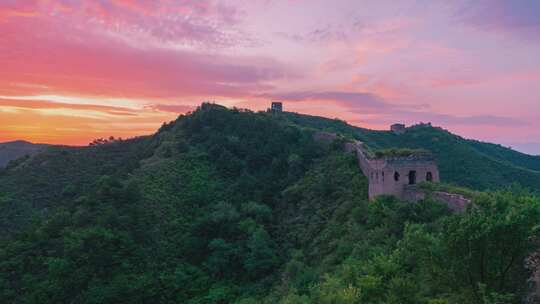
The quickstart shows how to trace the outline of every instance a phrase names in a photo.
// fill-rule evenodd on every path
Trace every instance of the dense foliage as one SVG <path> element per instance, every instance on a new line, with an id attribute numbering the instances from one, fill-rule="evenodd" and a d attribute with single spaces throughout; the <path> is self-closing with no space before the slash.
<path id="1" fill-rule="evenodd" d="M 382 196 L 374 202 L 367 202 L 367 181 L 358 168 L 354 156 L 344 152 L 339 142 L 327 145 L 313 141 L 312 129 L 327 129 L 338 123 L 346 136 L 356 136 L 338 121 L 324 121 L 325 127 L 318 128 L 316 118 L 231 110 L 206 103 L 195 112 L 163 126 L 154 136 L 121 141 L 113 141 L 86 148 L 54 147 L 46 152 L 12 165 L 0 173 L 0 297 L 2 303 L 395 303 L 520 303 L 528 291 L 526 283 L 531 274 L 524 263 L 537 249 L 540 218 L 540 198 L 520 188 L 488 193 L 471 192 L 475 205 L 462 214 L 451 214 L 445 205 L 432 200 L 413 204 Z"/>

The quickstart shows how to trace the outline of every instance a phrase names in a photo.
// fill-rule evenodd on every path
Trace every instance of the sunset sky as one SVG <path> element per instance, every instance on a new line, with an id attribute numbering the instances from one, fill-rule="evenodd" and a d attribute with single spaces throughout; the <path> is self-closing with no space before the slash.
<path id="1" fill-rule="evenodd" d="M 299 0 L 229 0 L 225 1 L 185 0 L 0 0 L 0 142 L 18 139 L 47 143 L 84 145 L 95 138 L 107 136 L 128 137 L 152 133 L 162 124 L 208 100 L 225 105 L 260 110 L 267 108 L 270 100 L 284 101 L 285 110 L 344 119 L 353 125 L 386 130 L 391 123 L 432 122 L 462 136 L 504 144 L 529 153 L 540 154 L 540 0 L 421 1 Z"/>

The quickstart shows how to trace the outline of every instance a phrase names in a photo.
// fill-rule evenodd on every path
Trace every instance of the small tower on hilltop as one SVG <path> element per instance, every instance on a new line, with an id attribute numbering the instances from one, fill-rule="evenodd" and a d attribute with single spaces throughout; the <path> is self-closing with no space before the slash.
<path id="1" fill-rule="evenodd" d="M 273 102 L 272 101 L 271 106 L 268 110 L 268 112 L 272 112 L 279 113 L 283 111 L 283 106 L 282 102 Z"/>
<path id="2" fill-rule="evenodd" d="M 405 124 L 397 123 L 392 125 L 391 124 L 390 130 L 394 133 L 399 135 L 405 133 L 406 129 L 406 128 Z"/>

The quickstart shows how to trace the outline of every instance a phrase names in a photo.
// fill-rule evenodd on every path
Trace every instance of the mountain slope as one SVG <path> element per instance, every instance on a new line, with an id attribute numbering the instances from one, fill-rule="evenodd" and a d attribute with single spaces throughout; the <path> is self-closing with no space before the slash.
<path id="1" fill-rule="evenodd" d="M 0 143 L 0 168 L 5 166 L 12 160 L 25 156 L 30 156 L 40 152 L 44 150 L 48 146 L 43 144 L 35 144 L 24 141 L 15 141 L 9 142 Z"/>
<path id="2" fill-rule="evenodd" d="M 426 149 L 434 153 L 439 165 L 442 181 L 479 190 L 496 189 L 516 183 L 529 188 L 536 192 L 540 193 L 540 156 L 527 155 L 498 145 L 465 139 L 440 128 L 427 125 L 419 125 L 408 128 L 406 133 L 397 135 L 389 131 L 375 131 L 351 126 L 342 121 L 291 113 L 286 113 L 283 118 L 300 126 L 344 134 L 349 137 L 358 139 L 364 142 L 373 149 L 405 148 L 420 149 Z"/>
<path id="3" fill-rule="evenodd" d="M 117 291 L 109 290 L 105 299 L 98 300 L 108 287 L 123 289 L 124 296 L 135 302 L 150 298 L 184 303 L 194 298 L 200 303 L 212 302 L 208 297 L 225 300 L 237 296 L 241 285 L 249 286 L 255 291 L 263 285 L 266 290 L 276 274 L 274 270 L 285 257 L 278 252 L 276 231 L 280 225 L 273 213 L 285 188 L 299 180 L 323 153 L 325 148 L 314 142 L 310 133 L 276 122 L 271 116 L 228 110 L 220 106 L 204 105 L 200 110 L 165 126 L 154 136 L 84 148 L 55 147 L 4 172 L 0 177 L 0 223 L 7 250 L 0 250 L 0 277 L 0 299 L 59 303 L 68 299 L 72 302 L 119 302 Z M 34 260 L 35 265 L 26 274 L 38 281 L 28 281 L 9 270 L 27 255 L 41 256 L 44 251 L 49 252 L 43 261 Z M 48 265 L 57 261 L 59 269 L 56 275 L 48 272 Z M 36 248 L 25 247 L 33 242 L 34 237 L 44 240 Z M 21 235 L 16 243 L 9 240 L 21 230 L 28 231 Z M 32 217 L 41 223 L 34 231 Z M 78 271 L 68 273 L 63 270 L 77 267 Z M 354 167 L 354 158 L 350 156 L 347 162 Z"/>
<path id="4" fill-rule="evenodd" d="M 0 193 L 9 193 L 18 204 L 16 209 L 4 207 L 4 218 L 15 218 L 4 225 L 4 232 L 31 220 L 30 212 L 42 213 L 59 202 L 70 199 L 78 193 L 84 193 L 98 185 L 101 176 L 123 179 L 143 165 L 166 156 L 171 157 L 177 149 L 186 149 L 191 143 L 184 138 L 186 132 L 197 134 L 194 139 L 202 142 L 203 134 L 216 141 L 213 146 L 203 148 L 212 155 L 219 154 L 219 158 L 210 160 L 233 171 L 247 164 L 251 166 L 265 162 L 270 163 L 275 162 L 273 155 L 287 144 L 281 143 L 269 147 L 269 155 L 252 164 L 259 157 L 254 153 L 249 160 L 237 161 L 233 158 L 228 159 L 228 149 L 223 156 L 217 147 L 226 146 L 236 153 L 245 154 L 247 148 L 256 149 L 252 137 L 261 136 L 256 132 L 267 132 L 266 128 L 254 132 L 253 127 L 263 122 L 277 128 L 282 128 L 291 134 L 304 133 L 304 138 L 316 130 L 330 131 L 364 141 L 371 149 L 403 148 L 426 149 L 434 153 L 438 161 L 443 182 L 471 188 L 476 190 L 497 189 L 517 183 L 540 193 L 540 171 L 536 171 L 540 157 L 526 155 L 501 146 L 464 139 L 440 128 L 423 125 L 410 128 L 405 134 L 397 135 L 388 131 L 375 131 L 351 126 L 342 121 L 292 113 L 283 113 L 279 115 L 262 114 L 227 110 L 218 106 L 205 105 L 213 111 L 203 111 L 206 121 L 200 122 L 193 117 L 182 117 L 176 122 L 164 125 L 155 136 L 141 137 L 124 141 L 116 141 L 101 145 L 85 147 L 52 146 L 28 160 L 23 159 L 8 170 L 0 171 Z M 231 135 L 218 135 L 228 128 L 229 121 L 238 118 L 242 124 L 242 133 Z M 311 140 L 303 139 L 303 148 L 318 153 Z M 197 121 L 196 127 L 189 129 L 186 121 Z M 25 143 L 14 143 L 13 146 L 36 148 Z M 205 133 L 210 126 L 214 126 L 212 134 Z M 302 162 L 292 155 L 290 161 Z M 273 135 L 265 135 L 271 139 Z"/>
<path id="5" fill-rule="evenodd" d="M 339 141 L 328 145 L 313 140 L 313 131 L 339 126 L 346 135 L 361 137 L 367 132 L 336 121 L 297 115 L 302 121 L 290 119 L 288 114 L 255 113 L 204 104 L 196 111 L 164 126 L 152 136 L 82 148 L 54 147 L 0 171 L 0 299 L 7 303 L 240 303 L 478 303 L 479 293 L 495 302 L 509 298 L 505 303 L 517 303 L 524 294 L 528 273 L 522 262 L 536 247 L 535 227 L 540 220 L 540 199 L 522 190 L 480 195 L 476 208 L 463 215 L 451 214 L 443 204 L 428 200 L 413 205 L 387 196 L 368 203 L 366 179 L 358 168 L 354 155 L 344 152 Z M 474 245 L 478 254 L 463 251 L 464 244 Z M 382 147 L 387 134 L 383 133 L 378 145 Z M 468 274 L 460 269 L 472 269 Z"/>
<path id="6" fill-rule="evenodd" d="M 499 158 L 497 159 L 505 160 L 513 164 L 513 165 L 537 171 L 540 171 L 540 156 L 536 155 L 535 156 L 522 153 L 499 145 L 488 143 L 472 140 L 468 140 L 468 143 L 475 148 L 480 151 L 487 154 Z"/>

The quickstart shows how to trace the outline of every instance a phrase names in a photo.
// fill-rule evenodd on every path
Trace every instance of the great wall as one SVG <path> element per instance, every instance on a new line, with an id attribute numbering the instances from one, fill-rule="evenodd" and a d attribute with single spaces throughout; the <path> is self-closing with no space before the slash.
<path id="1" fill-rule="evenodd" d="M 451 210 L 459 212 L 464 210 L 471 200 L 459 194 L 438 191 L 428 192 L 419 187 L 418 184 L 424 182 L 440 183 L 440 177 L 438 167 L 435 159 L 431 153 L 412 153 L 406 156 L 394 155 L 389 155 L 377 157 L 370 157 L 363 142 L 355 141 L 346 141 L 344 149 L 348 152 L 354 153 L 357 158 L 359 167 L 363 174 L 368 178 L 369 184 L 368 196 L 370 200 L 374 200 L 378 195 L 392 195 L 404 200 L 415 202 L 426 199 L 428 196 L 436 200 L 446 203 Z M 333 133 L 325 132 L 316 132 L 314 135 L 315 140 L 330 143 L 336 140 L 339 136 Z M 401 134 L 405 131 L 399 126 L 399 133 L 394 130 L 396 125 L 391 128 L 397 134 Z"/>
<path id="2" fill-rule="evenodd" d="M 407 156 L 385 156 L 373 158 L 368 156 L 364 143 L 355 140 L 346 142 L 344 148 L 347 152 L 355 154 L 358 161 L 359 168 L 369 180 L 369 188 L 368 193 L 370 201 L 381 195 L 393 195 L 401 199 L 415 203 L 430 197 L 435 200 L 445 203 L 452 212 L 463 212 L 472 201 L 461 194 L 439 191 L 426 191 L 417 185 L 421 182 L 428 182 L 439 183 L 440 179 L 438 167 L 435 159 L 431 154 L 425 153 Z M 533 271 L 528 283 L 533 287 L 533 291 L 527 295 L 525 303 L 539 303 L 540 295 L 540 252 L 530 256 L 525 263 L 527 267 Z M 319 131 L 314 133 L 314 140 L 329 144 L 340 138 L 337 134 Z M 398 135 L 405 133 L 407 129 L 399 123 L 391 126 L 391 131 Z"/>
<path id="3" fill-rule="evenodd" d="M 427 182 L 440 183 L 440 177 L 438 167 L 434 157 L 431 153 L 415 153 L 405 156 L 399 156 L 393 155 L 374 158 L 369 158 L 362 142 L 356 141 L 348 143 L 346 149 L 356 153 L 360 169 L 369 181 L 369 199 L 371 200 L 380 195 L 392 195 L 404 200 L 415 202 L 426 199 L 428 195 L 437 200 L 445 202 L 452 211 L 462 211 L 470 201 L 470 200 L 459 194 L 436 191 L 428 194 L 417 185 L 422 182 Z"/>
<path id="4" fill-rule="evenodd" d="M 372 158 L 368 157 L 363 143 L 359 141 L 354 141 L 345 143 L 345 149 L 350 152 L 355 153 L 358 160 L 359 167 L 363 173 L 369 180 L 369 199 L 372 200 L 381 195 L 393 195 L 407 201 L 414 202 L 418 202 L 427 198 L 428 196 L 433 199 L 445 203 L 452 212 L 463 212 L 472 201 L 460 194 L 439 191 L 427 192 L 418 187 L 417 183 L 426 181 L 436 183 L 440 182 L 439 170 L 434 157 L 429 154 L 412 155 L 407 157 L 386 157 Z M 540 253 L 535 253 L 526 260 L 526 267 L 532 270 L 532 275 L 529 280 L 529 284 L 534 287 L 532 292 L 528 294 L 525 303 L 539 303 L 540 295 Z M 404 130 L 399 126 L 399 133 L 395 132 L 393 124 L 392 129 L 396 134 L 403 134 Z M 333 139 L 338 137 L 333 133 Z M 332 138 L 332 136 L 325 135 L 328 138 Z"/>

